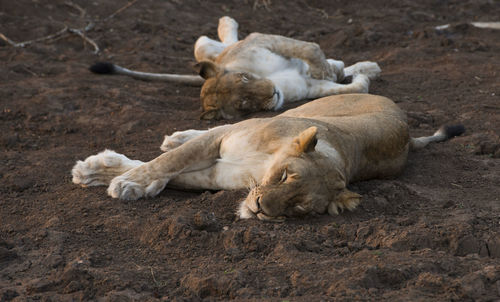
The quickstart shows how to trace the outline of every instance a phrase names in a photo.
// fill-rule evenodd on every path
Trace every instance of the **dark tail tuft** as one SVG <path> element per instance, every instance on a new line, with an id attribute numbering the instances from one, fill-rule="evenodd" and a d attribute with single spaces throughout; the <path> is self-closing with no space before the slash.
<path id="1" fill-rule="evenodd" d="M 446 125 L 441 127 L 438 131 L 445 135 L 447 139 L 454 138 L 452 137 L 458 136 L 464 133 L 465 132 L 465 128 L 464 125 L 460 124 L 456 125 Z"/>
<path id="2" fill-rule="evenodd" d="M 97 62 L 89 68 L 90 71 L 99 74 L 112 74 L 116 71 L 115 70 L 114 64 L 107 62 Z"/>

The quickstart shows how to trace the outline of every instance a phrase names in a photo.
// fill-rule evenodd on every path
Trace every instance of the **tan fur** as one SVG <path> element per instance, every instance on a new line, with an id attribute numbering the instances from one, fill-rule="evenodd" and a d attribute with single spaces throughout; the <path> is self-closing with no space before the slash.
<path id="1" fill-rule="evenodd" d="M 272 118 L 251 119 L 232 125 L 221 126 L 207 131 L 186 130 L 187 137 L 178 132 L 171 137 L 178 144 L 153 160 L 146 163 L 130 160 L 124 156 L 115 153 L 120 160 L 110 160 L 110 151 L 93 156 L 77 164 L 72 171 L 75 183 L 97 185 L 109 178 L 110 173 L 119 171 L 109 183 L 108 194 L 114 198 L 133 199 L 156 196 L 166 185 L 188 189 L 232 189 L 251 188 L 247 198 L 241 204 L 238 212 L 241 218 L 256 217 L 263 220 L 281 220 L 285 217 L 327 212 L 333 215 L 345 209 L 352 210 L 360 203 L 361 196 L 348 190 L 345 186 L 352 181 L 392 176 L 399 174 L 406 162 L 410 141 L 405 114 L 390 100 L 384 97 L 365 94 L 353 94 L 327 97 L 316 100 Z M 105 155 L 108 160 L 97 160 Z M 177 138 L 188 137 L 186 141 Z M 107 164 L 98 165 L 101 161 Z"/>
<path id="2" fill-rule="evenodd" d="M 315 99 L 331 95 L 354 93 L 368 93 L 370 81 L 378 76 L 381 71 L 377 63 L 365 61 L 345 67 L 344 62 L 332 59 L 327 59 L 318 44 L 301 41 L 277 35 L 253 33 L 238 42 L 238 22 L 227 16 L 219 19 L 218 34 L 220 42 L 202 35 L 195 43 L 194 54 L 199 75 L 161 74 L 135 71 L 110 63 L 98 63 L 90 67 L 93 72 L 118 74 L 146 80 L 158 80 L 202 86 L 200 96 L 203 110 L 200 119 L 229 119 L 243 116 L 249 113 L 266 110 L 279 110 L 286 103 L 310 99 Z M 352 77 L 351 83 L 340 84 L 347 77 Z"/>
<path id="3" fill-rule="evenodd" d="M 256 33 L 251 34 L 243 40 L 237 42 L 237 23 L 232 18 L 224 17 L 219 20 L 219 38 L 223 43 L 201 36 L 195 45 L 195 56 L 198 62 L 199 74 L 206 79 L 200 94 L 203 108 L 202 118 L 207 119 L 234 118 L 245 114 L 262 110 L 275 110 L 281 108 L 284 102 L 291 102 L 345 93 L 367 93 L 370 80 L 378 76 L 380 69 L 376 63 L 368 62 L 361 62 L 345 69 L 342 61 L 328 60 L 318 45 L 281 36 Z M 344 85 L 336 83 L 342 81 L 345 75 L 353 76 L 353 83 Z"/>

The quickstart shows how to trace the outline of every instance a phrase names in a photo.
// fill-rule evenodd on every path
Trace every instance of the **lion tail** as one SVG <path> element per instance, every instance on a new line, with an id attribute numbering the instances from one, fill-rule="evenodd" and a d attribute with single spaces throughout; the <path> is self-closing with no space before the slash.
<path id="1" fill-rule="evenodd" d="M 153 73 L 141 72 L 128 69 L 109 62 L 98 62 L 91 66 L 90 66 L 89 70 L 95 73 L 100 74 L 117 74 L 129 76 L 137 79 L 144 80 L 151 80 L 173 82 L 186 84 L 196 86 L 202 86 L 204 82 L 203 78 L 197 75 L 190 75 L 168 74 Z"/>
<path id="2" fill-rule="evenodd" d="M 410 145 L 412 150 L 422 149 L 430 143 L 435 142 L 441 142 L 462 134 L 465 132 L 465 127 L 460 124 L 456 125 L 445 125 L 440 128 L 431 136 L 412 138 L 410 140 Z"/>

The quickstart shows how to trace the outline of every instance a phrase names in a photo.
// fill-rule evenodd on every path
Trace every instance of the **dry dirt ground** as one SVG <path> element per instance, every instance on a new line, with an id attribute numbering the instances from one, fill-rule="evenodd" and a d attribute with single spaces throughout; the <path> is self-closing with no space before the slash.
<path id="1" fill-rule="evenodd" d="M 388 300 L 393 301 L 495 301 L 500 299 L 500 38 L 500 31 L 467 26 L 469 21 L 498 21 L 500 2 L 496 0 L 462 0 L 270 1 L 140 0 L 120 11 L 127 0 L 108 1 L 60 0 L 0 0 L 0 32 L 17 43 L 55 33 L 66 26 L 81 29 L 92 19 L 96 26 L 86 33 L 101 48 L 101 55 L 93 55 L 94 48 L 75 34 L 16 48 L 0 40 L 0 301 L 171 301 L 223 300 L 276 301 Z M 218 17 L 229 14 L 240 23 L 241 38 L 254 31 L 278 34 L 319 43 L 328 57 L 343 59 L 347 64 L 363 60 L 378 61 L 384 72 L 372 85 L 371 92 L 392 98 L 408 113 L 412 135 L 428 135 L 444 123 L 463 122 L 468 130 L 463 136 L 411 154 L 406 170 L 398 179 L 365 181 L 350 187 L 365 197 L 357 210 L 334 217 L 322 216 L 277 223 L 237 220 L 234 212 L 245 191 L 191 192 L 165 190 L 157 198 L 128 202 L 108 198 L 103 187 L 81 188 L 71 183 L 70 171 L 75 161 L 108 148 L 145 161 L 159 155 L 163 135 L 179 130 L 212 127 L 223 122 L 200 121 L 199 88 L 171 84 L 138 81 L 119 76 L 97 76 L 87 70 L 91 63 L 102 59 L 144 71 L 192 73 L 192 45 L 199 35 L 215 36 Z M 436 31 L 433 26 L 451 23 L 449 30 Z M 261 113 L 253 116 L 270 116 L 274 113 Z"/>

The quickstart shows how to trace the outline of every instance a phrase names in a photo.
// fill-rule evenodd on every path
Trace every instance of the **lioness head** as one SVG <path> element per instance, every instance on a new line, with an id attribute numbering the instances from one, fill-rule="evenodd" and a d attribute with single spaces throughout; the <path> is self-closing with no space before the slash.
<path id="1" fill-rule="evenodd" d="M 339 210 L 347 209 L 352 210 L 359 204 L 361 196 L 346 189 L 346 181 L 341 172 L 333 166 L 325 164 L 324 155 L 315 151 L 317 127 L 310 127 L 299 134 L 290 145 L 283 148 L 279 151 L 271 168 L 267 171 L 261 184 L 252 189 L 245 200 L 241 204 L 238 212 L 241 218 L 255 218 L 268 221 L 282 221 L 286 217 L 303 216 L 310 213 L 316 213 L 321 214 L 327 211 L 331 214 L 338 214 Z"/>
<path id="2" fill-rule="evenodd" d="M 201 90 L 201 99 L 203 111 L 200 119 L 229 119 L 239 117 L 249 113 L 265 110 L 277 110 L 283 105 L 283 94 L 270 80 L 261 78 L 249 73 L 241 72 L 232 72 L 224 69 L 211 62 L 204 61 L 195 65 L 199 70 L 199 75 L 206 79 Z"/>

